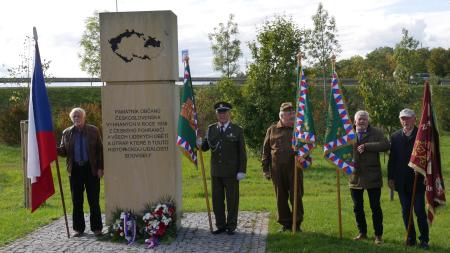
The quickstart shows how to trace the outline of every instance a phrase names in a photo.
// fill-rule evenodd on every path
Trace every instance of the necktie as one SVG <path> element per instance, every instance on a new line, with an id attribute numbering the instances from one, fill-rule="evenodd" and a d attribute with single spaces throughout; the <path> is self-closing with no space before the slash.
<path id="1" fill-rule="evenodd" d="M 220 133 L 223 134 L 224 132 L 224 128 L 223 124 L 220 128 Z"/>

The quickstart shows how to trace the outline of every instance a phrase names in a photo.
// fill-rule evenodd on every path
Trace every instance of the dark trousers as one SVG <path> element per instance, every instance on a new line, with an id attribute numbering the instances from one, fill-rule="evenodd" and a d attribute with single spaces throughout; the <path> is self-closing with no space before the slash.
<path id="1" fill-rule="evenodd" d="M 285 165 L 277 164 L 276 169 L 272 168 L 272 178 L 274 186 L 277 201 L 278 219 L 278 223 L 285 227 L 290 229 L 292 227 L 293 215 L 290 206 L 293 207 L 294 201 L 294 163 L 286 164 Z M 297 227 L 299 227 L 303 220 L 304 209 L 302 201 L 303 191 L 303 171 L 299 169 L 297 184 L 298 182 L 297 195 L 297 215 L 296 219 Z"/>
<path id="2" fill-rule="evenodd" d="M 370 207 L 372 211 L 372 215 L 373 227 L 375 232 L 375 236 L 382 236 L 383 232 L 383 217 L 382 210 L 380 204 L 381 188 L 374 188 L 370 189 L 366 189 L 368 193 L 369 199 Z M 359 232 L 363 234 L 367 234 L 367 226 L 364 209 L 364 189 L 354 189 L 350 188 L 351 194 L 354 205 L 354 211 L 357 225 Z"/>
<path id="3" fill-rule="evenodd" d="M 100 185 L 100 179 L 92 174 L 89 163 L 82 166 L 74 164 L 72 168 L 70 179 L 70 184 L 73 207 L 73 230 L 80 232 L 84 232 L 85 228 L 85 223 L 83 207 L 84 197 L 84 191 L 86 188 L 87 197 L 90 209 L 90 227 L 92 231 L 102 230 L 101 212 L 99 203 Z"/>
<path id="4" fill-rule="evenodd" d="M 429 241 L 429 230 L 425 208 L 425 191 L 421 192 L 416 192 L 414 203 L 414 211 L 417 218 L 417 222 L 420 233 L 419 240 L 428 243 Z M 402 192 L 398 192 L 398 194 L 402 209 L 402 213 L 404 224 L 406 230 L 408 227 L 408 223 L 410 208 L 411 207 L 412 193 L 410 192 Z M 414 223 L 414 219 L 412 219 L 411 229 L 409 235 L 408 240 L 411 242 L 416 242 L 416 233 Z"/>
<path id="5" fill-rule="evenodd" d="M 215 216 L 216 222 L 216 227 L 219 229 L 224 229 L 235 230 L 237 225 L 238 210 L 239 200 L 239 181 L 235 178 L 213 177 L 211 178 L 212 188 L 212 197 L 213 211 Z M 225 215 L 225 197 L 226 199 L 227 215 Z"/>

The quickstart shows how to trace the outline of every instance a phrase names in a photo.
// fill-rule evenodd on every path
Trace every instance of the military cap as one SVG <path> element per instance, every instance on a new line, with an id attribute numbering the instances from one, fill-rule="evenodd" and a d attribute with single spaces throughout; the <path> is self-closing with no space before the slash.
<path id="1" fill-rule="evenodd" d="M 294 109 L 294 108 L 291 102 L 286 102 L 282 103 L 280 107 L 280 111 L 293 111 Z"/>
<path id="2" fill-rule="evenodd" d="M 219 102 L 214 105 L 214 110 L 215 108 L 216 112 L 224 112 L 229 110 L 233 108 L 232 107 L 230 103 L 224 102 Z"/>
<path id="3" fill-rule="evenodd" d="M 413 110 L 406 108 L 404 109 L 401 111 L 400 110 L 399 117 L 399 118 L 404 117 L 415 117 L 415 112 Z"/>

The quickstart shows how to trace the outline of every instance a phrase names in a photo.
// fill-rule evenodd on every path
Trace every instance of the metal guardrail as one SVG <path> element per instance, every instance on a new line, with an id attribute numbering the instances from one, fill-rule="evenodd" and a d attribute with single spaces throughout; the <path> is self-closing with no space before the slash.
<path id="1" fill-rule="evenodd" d="M 51 78 L 47 78 L 44 80 L 48 83 L 102 83 L 101 78 L 63 78 L 53 77 Z M 221 77 L 192 77 L 192 81 L 195 83 L 212 84 L 216 83 L 221 80 Z M 11 84 L 20 83 L 29 83 L 31 82 L 30 78 L 0 78 L 0 84 L 2 83 L 6 84 L 7 83 Z M 358 85 L 358 80 L 353 78 L 340 78 L 339 80 L 341 84 L 348 85 Z M 242 84 L 246 81 L 246 77 L 234 77 L 230 79 L 238 84 Z M 307 80 L 314 84 L 319 85 L 323 83 L 323 78 L 318 78 L 314 79 Z M 450 85 L 450 79 L 440 79 L 440 85 Z M 181 82 L 183 81 L 183 77 L 179 77 L 178 81 Z M 330 82 L 330 79 L 326 78 L 325 81 L 326 83 Z"/>
<path id="2" fill-rule="evenodd" d="M 49 83 L 98 83 L 103 81 L 99 78 L 63 78 L 54 77 L 50 78 L 45 78 L 45 81 Z M 31 82 L 31 78 L 0 78 L 0 83 L 27 83 Z M 221 80 L 221 77 L 192 77 L 192 81 L 195 82 L 211 83 L 215 83 Z M 246 78 L 230 78 L 237 83 L 241 84 L 245 82 Z M 179 77 L 178 81 L 182 82 L 183 81 L 183 77 Z"/>

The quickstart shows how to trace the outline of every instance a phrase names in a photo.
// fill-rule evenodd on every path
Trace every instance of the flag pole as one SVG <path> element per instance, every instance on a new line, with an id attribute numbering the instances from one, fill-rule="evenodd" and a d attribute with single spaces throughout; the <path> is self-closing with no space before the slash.
<path id="1" fill-rule="evenodd" d="M 293 214 L 292 223 L 292 234 L 295 234 L 297 229 L 297 216 L 298 202 L 297 197 L 298 199 L 298 172 L 297 167 L 298 163 L 297 159 L 295 159 L 294 164 L 294 194 L 293 209 L 292 216 Z M 302 56 L 300 50 L 297 56 L 297 64 L 298 68 L 301 68 L 301 58 Z M 299 69 L 297 70 L 298 82 L 302 81 L 299 73 Z"/>
<path id="2" fill-rule="evenodd" d="M 203 157 L 203 153 L 200 148 L 199 150 L 198 148 L 199 153 L 202 177 L 204 192 L 205 199 L 207 208 L 209 225 L 211 233 L 213 231 L 211 213 L 209 199 L 205 173 Z"/>
<path id="3" fill-rule="evenodd" d="M 342 217 L 341 206 L 340 187 L 340 170 L 338 167 L 336 170 L 336 180 L 337 196 L 338 214 L 339 236 L 341 240 L 342 238 Z M 334 54 L 331 58 L 332 62 L 332 69 L 333 73 L 335 72 L 335 68 L 336 58 Z"/>
<path id="4" fill-rule="evenodd" d="M 340 170 L 338 167 L 336 170 L 337 179 L 336 183 L 337 191 L 337 196 L 338 212 L 338 216 L 339 232 L 339 236 L 341 240 L 342 238 L 342 223 L 341 206 L 340 189 Z"/>
<path id="5" fill-rule="evenodd" d="M 61 179 L 60 172 L 59 163 L 57 158 L 56 160 L 57 176 L 58 178 L 59 188 L 61 196 L 61 198 L 63 209 L 65 222 L 67 234 L 67 237 L 70 238 L 69 228 L 68 223 L 67 214 L 65 204 L 63 191 Z"/>
<path id="6" fill-rule="evenodd" d="M 293 211 L 292 234 L 295 234 L 297 229 L 297 218 L 298 200 L 297 202 L 298 194 L 298 171 L 297 166 L 298 162 L 296 158 L 295 160 L 294 171 L 294 194 Z"/>
<path id="7" fill-rule="evenodd" d="M 65 220 L 67 235 L 69 239 L 70 237 L 68 223 L 67 219 L 67 215 L 65 205 L 64 197 L 61 180 L 60 171 L 59 166 L 58 159 L 54 160 L 56 161 L 57 173 L 60 191 L 61 195 L 61 199 L 63 207 L 64 216 Z M 33 37 L 37 46 L 38 43 L 38 36 L 36 27 L 33 27 Z"/>
<path id="8" fill-rule="evenodd" d="M 405 239 L 405 249 L 407 248 L 408 244 L 408 238 L 411 230 L 412 224 L 413 213 L 414 207 L 415 198 L 417 182 L 418 178 L 418 174 L 419 173 L 415 172 L 415 176 L 413 186 L 412 196 L 411 203 L 410 207 L 409 212 L 408 224 Z"/>
<path id="9" fill-rule="evenodd" d="M 200 163 L 202 178 L 204 193 L 204 195 L 206 203 L 208 218 L 209 226 L 211 233 L 213 230 L 210 205 L 209 200 L 206 178 L 204 166 L 203 154 L 201 150 L 202 149 L 198 149 L 200 161 Z M 189 56 L 184 54 L 183 59 L 187 67 L 189 64 Z M 195 97 L 193 93 L 194 105 L 195 103 Z M 196 129 L 196 136 L 197 138 L 198 129 Z M 191 85 L 192 92 L 194 92 L 192 87 Z M 189 83 L 192 85 L 192 82 Z M 191 78 L 190 75 L 189 78 Z"/>

